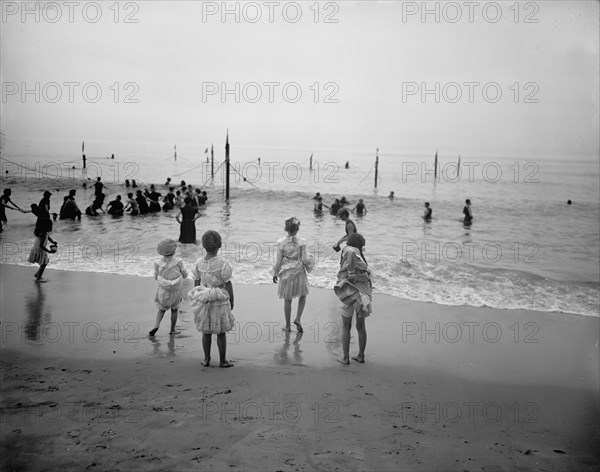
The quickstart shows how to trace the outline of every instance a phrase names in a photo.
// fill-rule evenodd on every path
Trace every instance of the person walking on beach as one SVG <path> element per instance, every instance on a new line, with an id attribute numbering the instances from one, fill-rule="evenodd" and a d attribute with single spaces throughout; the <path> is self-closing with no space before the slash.
<path id="1" fill-rule="evenodd" d="M 471 203 L 470 199 L 466 199 L 464 209 L 463 207 L 464 221 L 464 225 L 468 226 L 472 224 L 473 217 L 471 207 Z"/>
<path id="2" fill-rule="evenodd" d="M 357 216 L 361 216 L 366 215 L 367 211 L 366 206 L 364 203 L 363 199 L 359 199 L 359 201 L 351 211 L 356 211 Z"/>
<path id="3" fill-rule="evenodd" d="M 284 299 L 285 332 L 291 332 L 291 318 L 292 300 L 298 297 L 298 303 L 296 316 L 293 322 L 299 332 L 304 332 L 301 323 L 301 318 L 309 291 L 306 273 L 312 271 L 313 265 L 312 259 L 308 257 L 305 240 L 296 236 L 299 230 L 300 223 L 294 216 L 285 221 L 285 229 L 287 236 L 277 240 L 276 261 L 271 271 L 274 283 L 278 283 L 278 295 L 280 299 Z"/>
<path id="4" fill-rule="evenodd" d="M 425 208 L 424 213 L 422 217 L 425 221 L 430 221 L 432 218 L 432 209 L 429 202 L 425 202 L 424 205 Z"/>
<path id="5" fill-rule="evenodd" d="M 231 283 L 232 269 L 228 261 L 222 257 L 216 257 L 222 244 L 221 236 L 217 231 L 209 230 L 202 235 L 202 244 L 206 254 L 197 261 L 192 269 L 192 275 L 195 280 L 195 287 L 189 293 L 197 331 L 202 332 L 202 343 L 205 358 L 203 364 L 206 368 L 210 365 L 211 355 L 212 335 L 216 334 L 220 359 L 219 366 L 223 368 L 234 366 L 226 357 L 226 333 L 234 328 L 235 320 L 232 311 L 234 304 L 233 288 Z"/>
<path id="6" fill-rule="evenodd" d="M 34 276 L 37 282 L 46 282 L 42 278 L 43 273 L 49 261 L 48 253 L 56 253 L 56 248 L 58 243 L 48 235 L 52 230 L 52 221 L 48 218 L 44 217 L 39 219 L 36 225 L 34 232 L 35 240 L 29 255 L 28 262 L 32 263 L 36 263 L 40 265 L 39 269 Z M 49 240 L 52 244 L 49 249 L 46 245 Z"/>
<path id="7" fill-rule="evenodd" d="M 184 201 L 186 205 L 180 209 L 180 214 L 176 218 L 177 222 L 180 223 L 180 231 L 179 242 L 185 244 L 192 243 L 196 243 L 196 231 L 195 222 L 199 217 L 197 208 L 192 206 L 192 201 L 191 197 L 186 197 Z"/>
<path id="8" fill-rule="evenodd" d="M 334 246 L 336 253 L 340 248 L 340 244 L 348 239 L 351 234 L 357 233 L 357 229 L 355 224 L 349 217 L 349 213 L 347 209 L 340 210 L 339 216 L 345 223 L 345 227 L 346 235 L 341 238 Z"/>
<path id="9" fill-rule="evenodd" d="M 366 244 L 363 236 L 357 233 L 353 233 L 348 238 L 346 247 L 343 249 L 334 292 L 342 302 L 341 312 L 343 324 L 342 329 L 342 341 L 343 357 L 338 361 L 346 365 L 350 364 L 349 349 L 353 314 L 356 313 L 356 326 L 358 334 L 359 351 L 357 356 L 351 358 L 360 363 L 365 363 L 365 350 L 367 339 L 365 320 L 371 313 L 372 285 L 367 263 L 362 250 Z"/>
<path id="10" fill-rule="evenodd" d="M 176 334 L 175 329 L 178 317 L 178 310 L 183 298 L 182 290 L 183 284 L 183 279 L 188 278 L 188 272 L 182 260 L 174 257 L 177 247 L 177 242 L 172 239 L 168 238 L 163 240 L 158 244 L 157 251 L 163 257 L 159 260 L 154 262 L 154 277 L 158 282 L 159 286 L 155 298 L 155 303 L 158 309 L 155 326 L 149 333 L 150 336 L 154 336 L 158 330 L 165 313 L 169 308 L 171 311 L 171 324 L 170 335 Z"/>

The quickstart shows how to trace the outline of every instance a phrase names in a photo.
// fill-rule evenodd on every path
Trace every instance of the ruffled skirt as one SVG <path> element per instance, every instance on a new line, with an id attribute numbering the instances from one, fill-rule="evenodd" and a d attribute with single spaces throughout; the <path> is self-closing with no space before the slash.
<path id="1" fill-rule="evenodd" d="M 36 240 L 31 250 L 29 255 L 28 262 L 32 263 L 36 263 L 42 265 L 47 265 L 49 262 L 49 258 L 47 252 L 43 251 L 40 246 L 39 241 L 40 240 Z"/>
<path id="2" fill-rule="evenodd" d="M 341 307 L 343 316 L 346 316 L 346 309 L 351 306 L 353 307 L 357 317 L 366 318 L 372 313 L 371 300 L 372 300 L 370 287 L 367 287 L 366 284 L 360 282 L 356 284 L 364 290 L 360 290 L 355 285 L 345 280 L 343 280 L 334 286 L 334 291 L 342 303 Z M 349 316 L 353 316 L 351 311 Z"/>
<path id="3" fill-rule="evenodd" d="M 228 292 L 224 288 L 197 286 L 189 292 L 192 309 L 197 330 L 205 334 L 220 334 L 228 332 L 232 330 L 235 323 L 235 319 L 232 313 Z"/>
<path id="4" fill-rule="evenodd" d="M 279 276 L 278 293 L 279 298 L 288 300 L 299 297 L 308 295 L 309 292 L 307 276 L 304 267 L 301 267 L 297 270 L 282 271 Z"/>

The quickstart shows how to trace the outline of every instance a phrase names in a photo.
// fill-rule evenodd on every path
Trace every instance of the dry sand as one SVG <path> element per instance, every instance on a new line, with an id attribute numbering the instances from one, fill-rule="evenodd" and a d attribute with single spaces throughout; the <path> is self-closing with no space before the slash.
<path id="1" fill-rule="evenodd" d="M 178 324 L 181 334 L 169 337 L 167 315 L 155 340 L 146 336 L 154 321 L 155 280 L 149 278 L 47 270 L 48 283 L 37 285 L 32 281 L 35 268 L 1 265 L 1 367 L 2 371 L 0 431 L 2 470 L 426 470 L 599 470 L 599 441 L 598 318 L 517 310 L 478 309 L 409 302 L 386 296 L 374 296 L 374 315 L 367 320 L 368 339 L 366 363 L 344 366 L 336 362 L 341 352 L 337 300 L 331 291 L 312 288 L 303 319 L 305 334 L 285 336 L 282 328 L 283 304 L 276 298 L 276 286 L 235 286 L 237 329 L 228 335 L 228 356 L 235 364 L 234 368 L 202 367 L 201 339 L 186 301 Z M 356 354 L 356 337 L 354 330 L 350 355 Z M 213 360 L 219 357 L 213 340 Z"/>

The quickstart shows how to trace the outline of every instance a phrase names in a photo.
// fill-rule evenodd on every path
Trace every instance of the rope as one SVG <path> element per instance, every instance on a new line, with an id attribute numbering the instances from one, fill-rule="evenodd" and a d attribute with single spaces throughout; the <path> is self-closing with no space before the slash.
<path id="1" fill-rule="evenodd" d="M 364 181 L 370 174 L 374 167 L 374 165 L 365 176 L 357 185 L 357 187 L 361 185 Z"/>
<path id="2" fill-rule="evenodd" d="M 244 182 L 246 182 L 251 185 L 258 190 L 260 190 L 258 187 L 251 182 L 249 181 L 244 177 L 236 170 L 234 166 L 231 166 L 231 167 L 234 171 L 237 174 L 242 178 Z"/>
<path id="3" fill-rule="evenodd" d="M 210 178 L 211 180 L 212 178 L 212 176 L 208 176 L 204 184 L 199 187 L 201 189 L 205 186 L 206 186 Z M 216 174 L 222 166 L 223 164 L 222 162 L 215 171 Z"/>

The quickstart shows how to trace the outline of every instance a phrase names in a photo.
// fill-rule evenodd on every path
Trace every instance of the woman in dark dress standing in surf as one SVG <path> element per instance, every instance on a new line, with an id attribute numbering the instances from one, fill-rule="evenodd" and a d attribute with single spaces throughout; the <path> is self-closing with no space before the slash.
<path id="1" fill-rule="evenodd" d="M 191 206 L 192 200 L 189 196 L 184 199 L 185 205 L 181 208 L 180 213 L 175 219 L 180 223 L 180 232 L 179 243 L 196 243 L 196 234 L 195 221 L 199 216 L 197 208 Z"/>

